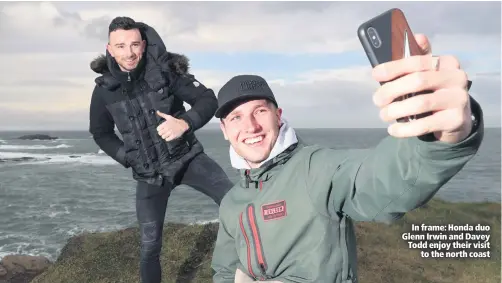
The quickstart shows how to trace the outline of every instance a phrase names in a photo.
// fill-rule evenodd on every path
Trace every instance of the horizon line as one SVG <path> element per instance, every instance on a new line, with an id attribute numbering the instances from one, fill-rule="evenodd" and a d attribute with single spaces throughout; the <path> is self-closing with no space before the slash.
<path id="1" fill-rule="evenodd" d="M 88 132 L 88 130 L 80 129 L 48 129 L 44 130 L 36 129 L 1 129 L 0 127 L 0 132 L 39 132 L 37 133 L 44 132 Z M 294 127 L 297 129 L 353 129 L 380 129 L 384 130 L 388 128 L 385 127 Z M 196 131 L 204 131 L 221 130 L 216 127 L 209 127 L 207 128 L 201 128 Z M 501 129 L 502 126 L 485 126 L 485 129 Z"/>

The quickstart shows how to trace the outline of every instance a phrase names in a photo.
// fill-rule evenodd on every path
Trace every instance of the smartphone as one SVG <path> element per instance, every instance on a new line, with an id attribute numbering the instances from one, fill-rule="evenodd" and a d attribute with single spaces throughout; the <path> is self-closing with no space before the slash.
<path id="1" fill-rule="evenodd" d="M 393 8 L 361 24 L 358 29 L 358 37 L 370 62 L 373 67 L 386 62 L 397 60 L 407 57 L 418 55 L 422 55 L 421 49 L 417 43 L 411 29 L 403 12 L 399 9 Z M 407 122 L 430 115 L 432 113 L 424 113 L 417 115 L 413 115 L 409 117 L 403 117 L 396 120 L 399 122 Z M 395 100 L 398 101 L 420 94 L 430 93 L 430 91 L 424 91 L 424 92 L 408 94 Z M 381 85 L 386 83 L 382 81 Z"/>

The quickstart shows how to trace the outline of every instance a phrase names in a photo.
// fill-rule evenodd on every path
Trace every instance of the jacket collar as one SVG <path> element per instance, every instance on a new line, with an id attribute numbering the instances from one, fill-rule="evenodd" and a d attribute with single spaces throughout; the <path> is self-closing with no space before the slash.
<path id="1" fill-rule="evenodd" d="M 107 50 L 106 52 L 106 56 L 108 68 L 113 77 L 121 83 L 133 82 L 143 78 L 146 62 L 146 51 L 143 55 L 137 67 L 130 72 L 122 71 L 119 66 L 115 59 L 111 55 Z"/>

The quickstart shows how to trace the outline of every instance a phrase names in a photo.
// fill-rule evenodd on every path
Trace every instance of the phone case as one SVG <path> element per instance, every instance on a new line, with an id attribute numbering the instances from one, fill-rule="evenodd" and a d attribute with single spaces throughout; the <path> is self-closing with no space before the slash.
<path id="1" fill-rule="evenodd" d="M 358 37 L 370 62 L 372 67 L 387 62 L 397 60 L 416 55 L 421 55 L 421 49 L 417 43 L 404 14 L 400 9 L 394 8 L 383 13 L 375 17 L 360 25 L 358 29 Z M 403 117 L 397 120 L 399 122 L 406 122 L 424 117 L 430 115 L 430 113 L 425 113 L 418 115 L 414 115 L 410 117 Z M 397 99 L 394 101 L 398 101 L 417 95 L 413 93 Z M 416 94 L 430 93 L 428 91 Z"/>

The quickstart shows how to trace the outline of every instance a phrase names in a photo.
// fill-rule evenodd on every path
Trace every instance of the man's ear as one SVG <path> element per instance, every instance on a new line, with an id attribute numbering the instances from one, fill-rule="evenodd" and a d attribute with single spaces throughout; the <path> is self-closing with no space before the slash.
<path id="1" fill-rule="evenodd" d="M 220 128 L 223 134 L 224 138 L 224 139 L 228 141 L 228 136 L 227 138 L 225 126 L 223 121 L 220 121 Z"/>
<path id="2" fill-rule="evenodd" d="M 109 52 L 112 57 L 114 57 L 113 51 L 110 44 L 108 43 L 106 46 L 107 51 Z"/>
<path id="3" fill-rule="evenodd" d="M 277 108 L 276 111 L 277 118 L 279 123 L 279 127 L 282 123 L 282 108 Z"/>

